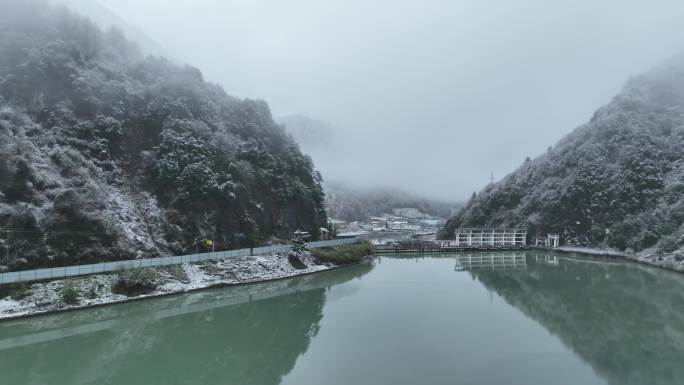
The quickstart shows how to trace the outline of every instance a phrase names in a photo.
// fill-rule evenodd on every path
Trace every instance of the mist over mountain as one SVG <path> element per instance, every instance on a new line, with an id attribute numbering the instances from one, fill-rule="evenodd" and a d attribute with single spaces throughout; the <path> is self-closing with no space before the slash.
<path id="1" fill-rule="evenodd" d="M 364 183 L 355 178 L 356 173 L 364 173 L 363 162 L 383 162 L 387 161 L 380 155 L 376 155 L 373 150 L 358 143 L 349 141 L 349 136 L 339 128 L 329 123 L 302 115 L 290 115 L 277 119 L 294 138 L 304 152 L 310 155 L 325 179 L 324 187 L 326 208 L 330 217 L 347 221 L 363 221 L 369 217 L 393 212 L 393 209 L 408 208 L 415 208 L 425 214 L 442 218 L 448 218 L 460 204 L 433 199 L 399 189 Z M 357 142 L 363 142 L 363 137 L 358 137 Z"/>
<path id="2" fill-rule="evenodd" d="M 455 210 L 462 205 L 455 203 L 445 202 L 429 199 L 395 189 L 383 188 L 370 188 L 366 189 L 352 188 L 342 183 L 330 182 L 324 182 L 326 209 L 330 217 L 347 221 L 360 221 L 367 220 L 369 216 L 379 216 L 387 213 L 392 214 L 394 209 L 414 208 L 423 213 L 434 217 L 447 218 L 453 214 Z"/>
<path id="3" fill-rule="evenodd" d="M 628 81 L 621 92 L 607 105 L 597 110 L 590 122 L 576 129 L 538 158 L 527 161 L 511 174 L 474 195 L 463 209 L 449 220 L 443 231 L 443 236 L 451 236 L 456 228 L 471 226 L 527 226 L 530 234 L 553 232 L 564 234 L 566 240 L 613 247 L 621 250 L 646 251 L 658 254 L 683 254 L 684 240 L 684 56 L 676 56 L 651 71 Z"/>
<path id="4" fill-rule="evenodd" d="M 465 201 L 489 182 L 491 173 L 498 179 L 509 173 L 528 156 L 537 157 L 569 131 L 587 121 L 598 106 L 606 104 L 628 77 L 646 71 L 656 62 L 680 50 L 684 34 L 684 2 L 677 0 L 605 0 L 598 4 L 593 0 L 540 1 L 402 0 L 351 1 L 345 0 L 246 1 L 242 0 L 98 0 L 177 55 L 178 59 L 200 68 L 207 79 L 220 83 L 232 95 L 266 99 L 277 117 L 301 113 L 345 128 L 358 162 L 344 156 L 346 166 L 353 169 L 361 186 L 376 184 L 436 199 Z M 329 180 L 342 180 L 324 169 L 323 176 Z M 455 165 L 466 165 L 454 176 Z"/>
<path id="5" fill-rule="evenodd" d="M 97 0 L 50 0 L 51 4 L 58 6 L 62 5 L 79 14 L 90 19 L 102 29 L 106 30 L 112 27 L 118 28 L 125 35 L 127 39 L 134 41 L 144 54 L 148 54 L 156 56 L 162 56 L 168 58 L 172 58 L 171 54 L 166 50 L 157 42 L 152 39 L 146 34 L 136 27 L 130 24 L 108 8 L 103 5 Z"/>
<path id="6" fill-rule="evenodd" d="M 0 16 L 0 225 L 2 229 L 3 263 L 17 267 L 69 264 L 194 251 L 200 239 L 214 239 L 218 248 L 234 248 L 289 235 L 296 229 L 311 231 L 315 238 L 326 222 L 320 173 L 316 172 L 310 158 L 301 153 L 296 143 L 272 118 L 268 105 L 264 101 L 235 98 L 226 94 L 221 87 L 205 82 L 199 70 L 189 66 L 180 67 L 163 58 L 146 56 L 117 29 L 101 30 L 91 21 L 41 0 L 3 0 Z"/>
<path id="7" fill-rule="evenodd" d="M 336 136 L 336 129 L 329 123 L 302 115 L 290 115 L 278 118 L 278 122 L 285 125 L 286 129 L 294 138 L 303 150 L 307 153 L 328 151 L 333 149 Z"/>

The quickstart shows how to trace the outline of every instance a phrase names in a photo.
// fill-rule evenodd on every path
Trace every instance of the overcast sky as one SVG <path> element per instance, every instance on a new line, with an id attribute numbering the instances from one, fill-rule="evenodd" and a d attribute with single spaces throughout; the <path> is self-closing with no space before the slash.
<path id="1" fill-rule="evenodd" d="M 221 84 L 229 94 L 267 100 L 275 116 L 301 114 L 329 122 L 347 132 L 342 156 L 336 156 L 336 168 L 320 161 L 325 179 L 345 179 L 356 184 L 383 184 L 442 199 L 461 200 L 488 183 L 492 171 L 497 180 L 513 170 L 528 156 L 537 156 L 577 126 L 587 121 L 596 108 L 608 102 L 630 75 L 637 75 L 684 48 L 684 0 L 476 0 L 373 0 L 100 0 L 103 4 L 156 41 L 178 61 L 189 63 L 201 69 L 208 80 Z"/>

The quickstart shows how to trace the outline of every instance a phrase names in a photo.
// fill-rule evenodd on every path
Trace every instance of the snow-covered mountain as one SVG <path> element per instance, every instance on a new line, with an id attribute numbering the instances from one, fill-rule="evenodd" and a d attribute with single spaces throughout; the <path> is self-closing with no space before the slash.
<path id="1" fill-rule="evenodd" d="M 315 236 L 326 221 L 320 177 L 309 158 L 300 153 L 298 146 L 272 118 L 266 102 L 230 97 L 218 86 L 205 82 L 197 68 L 178 66 L 162 58 L 145 56 L 116 29 L 104 32 L 88 20 L 59 7 L 48 6 L 46 0 L 5 0 L 0 18 L 0 229 L 0 264 L 14 268 L 67 264 L 195 251 L 202 239 L 214 240 L 217 248 L 240 247 L 277 237 L 288 237 L 294 229 L 310 230 Z"/>
<path id="2" fill-rule="evenodd" d="M 578 240 L 589 244 L 610 246 L 621 250 L 644 251 L 653 255 L 672 255 L 678 261 L 684 250 L 684 55 L 669 60 L 646 74 L 630 79 L 619 94 L 607 105 L 599 109 L 587 124 L 578 128 L 536 159 L 527 161 L 514 172 L 499 182 L 491 184 L 474 196 L 463 209 L 448 221 L 441 235 L 450 236 L 457 227 L 475 226 L 505 226 L 528 225 L 529 234 L 552 232 L 564 234 L 567 241 Z"/>

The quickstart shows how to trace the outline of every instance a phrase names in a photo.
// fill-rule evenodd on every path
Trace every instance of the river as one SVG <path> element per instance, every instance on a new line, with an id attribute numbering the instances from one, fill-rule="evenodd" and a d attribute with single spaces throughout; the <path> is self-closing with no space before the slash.
<path id="1" fill-rule="evenodd" d="M 684 275 L 619 261 L 579 258 L 536 252 L 505 252 L 450 255 L 379 257 L 373 262 L 291 279 L 219 289 L 0 323 L 0 384 L 14 385 L 33 384 L 66 385 L 95 384 L 224 384 L 297 385 L 402 384 L 584 384 L 638 385 L 681 384 L 684 377 Z"/>

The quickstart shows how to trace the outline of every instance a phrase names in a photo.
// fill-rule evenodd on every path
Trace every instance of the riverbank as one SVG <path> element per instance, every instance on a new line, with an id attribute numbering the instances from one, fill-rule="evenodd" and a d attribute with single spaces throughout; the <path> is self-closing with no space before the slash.
<path id="1" fill-rule="evenodd" d="M 611 249 L 604 249 L 587 247 L 567 246 L 561 246 L 550 250 L 559 252 L 580 254 L 596 256 L 621 258 L 643 264 L 674 271 L 684 273 L 684 258 L 676 255 L 665 255 L 659 254 L 652 250 L 646 250 L 633 254 Z"/>
<path id="2" fill-rule="evenodd" d="M 5 292 L 0 292 L 0 320 L 11 319 L 124 302 L 134 300 L 164 296 L 209 288 L 275 280 L 328 270 L 341 265 L 318 260 L 308 252 L 296 253 L 289 252 L 260 256 L 239 257 L 214 261 L 121 271 L 116 273 L 100 274 L 68 279 L 53 280 L 48 282 L 17 284 L 3 288 Z"/>

